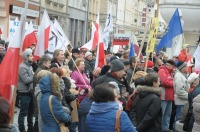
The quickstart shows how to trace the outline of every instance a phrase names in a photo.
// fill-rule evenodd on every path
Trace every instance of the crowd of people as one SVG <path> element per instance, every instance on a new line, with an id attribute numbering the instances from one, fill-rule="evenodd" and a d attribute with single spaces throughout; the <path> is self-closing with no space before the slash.
<path id="1" fill-rule="evenodd" d="M 22 55 L 23 60 L 19 67 L 18 85 L 16 105 L 20 110 L 18 117 L 18 128 L 14 127 L 10 122 L 10 118 L 9 114 L 10 108 L 9 104 L 4 98 L 0 97 L 0 104 L 5 107 L 0 107 L 0 131 L 6 132 L 12 129 L 12 132 L 17 132 L 19 127 L 19 132 L 57 132 L 61 131 L 80 132 L 104 132 L 108 131 L 137 132 L 176 132 L 180 131 L 197 132 L 200 127 L 200 95 L 199 74 L 196 74 L 193 64 L 188 65 L 188 61 L 193 61 L 189 51 L 191 46 L 185 45 L 179 56 L 174 56 L 173 59 L 169 59 L 166 53 L 162 51 L 158 53 L 151 53 L 150 56 L 140 56 L 142 57 L 133 56 L 129 59 L 129 49 L 120 48 L 118 53 L 114 54 L 105 50 L 107 64 L 102 67 L 95 68 L 96 52 L 83 49 L 69 47 L 65 52 L 59 49 L 54 51 L 52 59 L 48 54 L 43 55 L 38 61 L 34 61 L 34 45 L 25 50 Z M 25 127 L 25 119 L 27 116 L 27 127 Z M 1 53 L 1 48 L 4 45 L 0 45 L 0 55 Z"/>

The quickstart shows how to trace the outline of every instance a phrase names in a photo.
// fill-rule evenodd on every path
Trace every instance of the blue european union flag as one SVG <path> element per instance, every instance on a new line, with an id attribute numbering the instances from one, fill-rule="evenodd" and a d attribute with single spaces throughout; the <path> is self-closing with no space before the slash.
<path id="1" fill-rule="evenodd" d="M 165 32 L 165 33 L 161 39 L 159 44 L 158 45 L 156 50 L 158 51 L 162 48 L 171 48 L 172 46 L 172 39 L 176 36 L 183 33 L 181 23 L 179 14 L 178 9 L 179 8 L 177 8 L 170 21 L 168 27 Z"/>
<path id="2" fill-rule="evenodd" d="M 130 46 L 129 59 L 133 56 L 134 56 L 134 45 L 131 41 L 130 45 L 132 46 Z"/>

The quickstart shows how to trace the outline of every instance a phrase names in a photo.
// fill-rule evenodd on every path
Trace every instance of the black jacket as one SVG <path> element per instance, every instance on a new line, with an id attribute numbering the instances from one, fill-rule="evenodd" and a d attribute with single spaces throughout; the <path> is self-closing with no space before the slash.
<path id="1" fill-rule="evenodd" d="M 130 117 L 133 124 L 134 125 L 135 125 L 138 132 L 160 132 L 161 130 L 162 111 L 161 110 L 161 101 L 159 96 L 160 92 L 160 88 L 155 88 L 147 86 L 138 86 L 137 90 L 138 90 L 139 93 L 134 101 L 133 108 L 130 113 Z"/>
<path id="2" fill-rule="evenodd" d="M 71 59 L 68 63 L 69 68 L 72 72 L 73 71 L 75 67 L 74 66 L 73 59 L 75 62 L 76 58 L 72 55 L 73 60 Z"/>

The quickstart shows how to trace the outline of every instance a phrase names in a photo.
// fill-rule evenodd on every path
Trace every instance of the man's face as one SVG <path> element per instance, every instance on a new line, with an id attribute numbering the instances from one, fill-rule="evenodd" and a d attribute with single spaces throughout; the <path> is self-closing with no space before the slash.
<path id="1" fill-rule="evenodd" d="M 79 58 L 80 58 L 80 53 L 73 53 L 73 55 L 76 59 Z"/>
<path id="2" fill-rule="evenodd" d="M 122 79 L 126 74 L 125 69 L 118 71 L 115 72 L 117 76 L 118 79 Z"/>
<path id="3" fill-rule="evenodd" d="M 57 58 L 58 61 L 64 61 L 65 58 L 64 53 L 63 51 L 60 51 Z"/>
<path id="4" fill-rule="evenodd" d="M 0 53 L 1 55 L 4 51 L 4 48 L 1 44 L 0 46 Z"/>
<path id="5" fill-rule="evenodd" d="M 166 63 L 166 67 L 172 70 L 174 69 L 174 66 L 168 63 Z"/>
<path id="6" fill-rule="evenodd" d="M 33 58 L 34 58 L 32 54 L 28 57 L 28 61 L 33 62 Z"/>
<path id="7" fill-rule="evenodd" d="M 184 66 L 181 70 L 182 73 L 187 74 L 188 73 L 188 69 L 186 65 L 185 68 Z"/>

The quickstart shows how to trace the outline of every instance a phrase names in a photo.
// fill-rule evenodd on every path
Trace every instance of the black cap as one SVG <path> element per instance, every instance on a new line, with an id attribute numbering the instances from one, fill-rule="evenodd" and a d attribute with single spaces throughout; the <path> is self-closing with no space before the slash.
<path id="1" fill-rule="evenodd" d="M 175 61 L 171 59 L 169 59 L 169 61 L 168 59 L 166 63 L 168 63 L 174 66 L 176 66 Z"/>
<path id="2" fill-rule="evenodd" d="M 72 51 L 72 53 L 78 53 L 79 55 L 80 51 L 78 48 L 73 48 Z"/>

